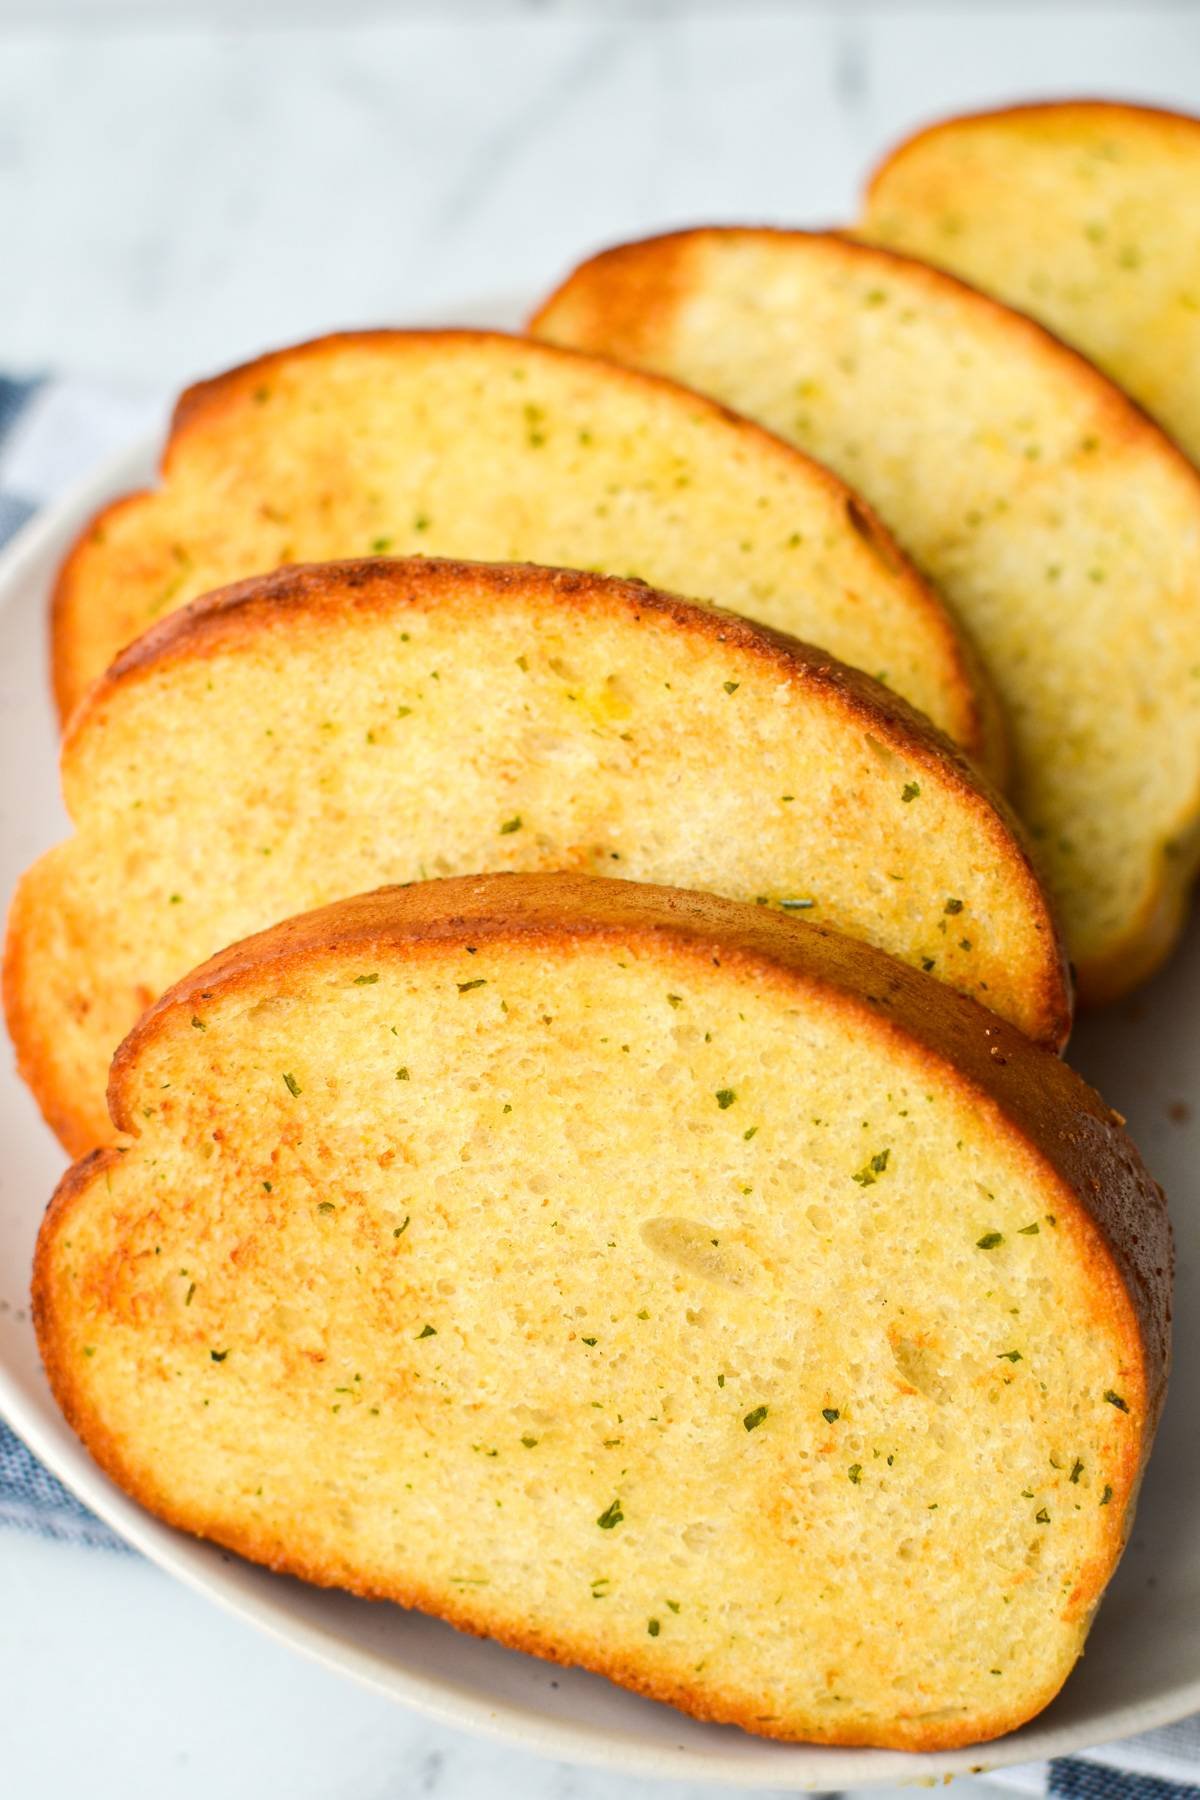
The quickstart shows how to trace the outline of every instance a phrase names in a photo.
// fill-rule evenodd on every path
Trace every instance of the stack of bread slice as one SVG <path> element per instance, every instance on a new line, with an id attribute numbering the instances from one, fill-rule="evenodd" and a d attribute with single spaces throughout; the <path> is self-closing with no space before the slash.
<path id="1" fill-rule="evenodd" d="M 1188 463 L 1106 378 L 1031 322 L 926 265 L 838 236 L 712 230 L 620 249 L 583 266 L 537 314 L 532 333 L 395 332 L 343 335 L 278 353 L 189 391 L 177 410 L 158 487 L 108 506 L 66 559 L 53 604 L 53 655 L 71 836 L 25 875 L 9 916 L 4 999 L 20 1067 L 75 1163 L 46 1213 L 34 1268 L 34 1313 L 48 1377 L 67 1417 L 107 1473 L 161 1517 L 276 1569 L 426 1610 L 707 1717 L 787 1740 L 936 1749 L 997 1736 L 1042 1708 L 1067 1678 L 1125 1540 L 1166 1386 L 1172 1248 L 1164 1203 L 1117 1116 L 1059 1059 L 1071 1025 L 1070 953 L 1090 999 L 1130 988 L 1170 947 L 1191 872 L 1200 776 L 1200 696 L 1179 664 L 1200 604 L 1200 487 Z"/>

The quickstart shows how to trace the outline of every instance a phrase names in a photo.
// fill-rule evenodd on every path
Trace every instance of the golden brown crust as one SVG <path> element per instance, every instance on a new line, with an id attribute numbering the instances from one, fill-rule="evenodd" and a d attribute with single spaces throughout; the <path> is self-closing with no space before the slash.
<path id="1" fill-rule="evenodd" d="M 1186 133 L 1200 133 L 1200 117 L 1165 107 L 1094 97 L 1077 97 L 1034 99 L 947 115 L 929 123 L 894 143 L 882 156 L 871 171 L 864 189 L 864 197 L 869 199 L 885 178 L 911 149 L 962 125 L 981 124 L 1023 116 L 1069 117 L 1073 114 L 1162 123 Z"/>
<path id="2" fill-rule="evenodd" d="M 36 989 L 29 964 L 33 937 L 26 919 L 27 894 L 22 883 L 15 894 L 7 917 L 3 961 L 0 981 L 5 1019 L 19 1074 L 32 1093 L 45 1122 L 71 1156 L 80 1157 L 93 1146 L 93 1136 L 72 1096 L 61 1092 L 53 1080 L 41 1048 L 42 1040 L 31 999 Z"/>
<path id="3" fill-rule="evenodd" d="M 635 942 L 646 953 L 743 965 L 757 982 L 817 993 L 824 1003 L 854 1013 L 858 1030 L 898 1035 L 918 1046 L 936 1080 L 958 1087 L 1027 1153 L 1062 1191 L 1060 1218 L 1090 1265 L 1097 1313 L 1125 1339 L 1126 1390 L 1143 1430 L 1114 1481 L 1109 1558 L 1099 1558 L 1068 1604 L 1083 1618 L 1090 1612 L 1116 1556 L 1165 1393 L 1169 1346 L 1172 1251 L 1165 1204 L 1111 1110 L 1071 1070 L 973 1003 L 877 951 L 824 928 L 712 896 L 567 874 L 470 877 L 385 889 L 290 920 L 224 952 L 182 981 L 147 1013 L 115 1058 L 109 1100 L 117 1125 L 137 1134 L 131 1093 L 140 1059 L 181 1008 L 190 1015 L 195 1001 L 359 954 L 435 957 L 451 948 L 490 942 L 560 950 L 572 940 Z M 53 1253 L 78 1198 L 121 1154 L 113 1149 L 93 1153 L 63 1177 L 39 1236 L 33 1283 L 34 1320 L 51 1387 L 66 1416 L 102 1467 L 151 1510 L 185 1530 L 198 1524 L 129 1466 L 75 1387 L 68 1358 L 60 1352 L 52 1292 Z M 434 1612 L 458 1627 L 563 1663 L 578 1660 L 570 1647 L 493 1613 L 475 1596 L 452 1599 L 410 1584 L 374 1585 L 348 1568 L 291 1557 L 252 1528 L 220 1531 L 219 1542 L 283 1573 Z M 744 1694 L 698 1694 L 616 1655 L 588 1658 L 588 1665 L 629 1687 L 697 1715 L 768 1735 L 789 1735 L 758 1717 Z M 929 1719 L 892 1722 L 874 1739 L 860 1730 L 822 1733 L 825 1743 L 877 1742 L 927 1751 L 998 1736 L 1047 1703 L 1062 1683 L 1058 1675 L 1019 1718 L 1003 1715 L 963 1724 Z"/>
<path id="4" fill-rule="evenodd" d="M 981 823 L 1013 877 L 1025 909 L 1035 921 L 1045 953 L 1030 1003 L 1031 1036 L 1057 1050 L 1069 1037 L 1073 1013 L 1072 977 L 1059 927 L 1035 869 L 1021 824 L 1003 798 L 950 740 L 893 691 L 813 646 L 738 615 L 657 590 L 642 582 L 532 565 L 480 564 L 430 558 L 386 559 L 377 557 L 323 565 L 291 566 L 208 595 L 163 619 L 123 652 L 77 710 L 62 747 L 65 768 L 76 742 L 116 688 L 167 662 L 208 654 L 219 645 L 286 626 L 286 617 L 298 610 L 344 611 L 435 604 L 440 591 L 449 596 L 467 580 L 498 592 L 531 588 L 562 605 L 609 613 L 657 614 L 700 639 L 730 645 L 763 659 L 775 674 L 797 686 L 820 691 L 871 734 L 954 790 Z"/>
<path id="5" fill-rule="evenodd" d="M 149 490 L 137 490 L 109 502 L 95 513 L 78 534 L 57 572 L 51 594 L 48 620 L 51 685 L 60 725 L 65 727 L 86 685 L 81 678 L 73 651 L 70 614 L 77 601 L 77 584 L 79 568 L 88 551 L 103 534 L 108 524 L 122 511 L 135 507 L 148 497 Z"/>
<path id="6" fill-rule="evenodd" d="M 346 347 L 379 347 L 397 353 L 427 354 L 430 350 L 470 352 L 480 345 L 518 346 L 523 354 L 546 355 L 566 365 L 602 363 L 621 385 L 672 395 L 680 393 L 681 384 L 647 371 L 633 370 L 607 356 L 576 351 L 498 330 L 378 328 L 335 332 L 270 352 L 185 388 L 176 404 L 160 465 L 164 478 L 170 476 L 172 459 L 185 437 L 221 413 L 229 401 L 259 386 L 266 374 L 307 361 L 320 361 Z M 745 439 L 789 459 L 797 457 L 818 473 L 833 493 L 851 492 L 839 478 L 765 429 L 715 400 L 686 389 L 697 409 L 738 429 Z M 881 523 L 878 532 L 891 546 L 899 565 L 907 561 Z"/>
<path id="7" fill-rule="evenodd" d="M 253 391 L 270 371 L 308 361 L 319 362 L 348 346 L 383 347 L 393 353 L 472 352 L 481 345 L 520 346 L 522 353 L 570 365 L 602 363 L 614 385 L 675 398 L 686 392 L 690 409 L 734 429 L 753 454 L 797 464 L 845 505 L 851 522 L 892 572 L 901 574 L 910 599 L 940 636 L 956 680 L 964 746 L 1002 783 L 1007 773 L 1008 750 L 1003 712 L 975 647 L 930 584 L 914 566 L 874 511 L 833 473 L 775 435 L 710 398 L 650 372 L 630 369 L 617 361 L 495 331 L 382 329 L 334 333 L 267 354 L 185 389 L 176 406 L 160 463 L 163 481 L 169 481 L 175 459 L 189 436 L 209 426 L 245 390 Z M 74 651 L 73 615 L 86 603 L 80 581 L 81 563 L 96 533 L 117 511 L 146 497 L 144 492 L 123 497 L 100 511 L 79 536 L 59 571 L 51 607 L 51 661 L 53 686 L 61 722 L 65 723 L 82 690 Z"/>
<path id="8" fill-rule="evenodd" d="M 287 613 L 301 610 L 340 613 L 351 607 L 376 610 L 433 603 L 469 582 L 497 593 L 533 591 L 566 606 L 662 616 L 699 637 L 761 655 L 780 673 L 825 679 L 870 707 L 881 725 L 892 715 L 915 748 L 920 740 L 936 742 L 974 785 L 985 785 L 961 751 L 914 708 L 874 679 L 841 663 L 821 649 L 729 610 L 657 589 L 642 580 L 528 563 L 497 563 L 433 557 L 391 558 L 375 556 L 308 565 L 293 564 L 210 593 L 166 616 L 123 650 L 92 691 L 80 722 L 126 679 L 167 662 L 201 654 L 260 630 L 280 627 Z"/>

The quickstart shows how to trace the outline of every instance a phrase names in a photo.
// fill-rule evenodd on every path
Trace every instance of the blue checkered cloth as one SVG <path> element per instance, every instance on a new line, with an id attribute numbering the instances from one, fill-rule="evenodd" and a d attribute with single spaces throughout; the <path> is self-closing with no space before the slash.
<path id="1" fill-rule="evenodd" d="M 0 549 L 46 503 L 79 479 L 105 455 L 121 448 L 162 415 L 160 400 L 109 389 L 101 382 L 58 382 L 39 376 L 15 377 L 0 375 Z M 0 1420 L 0 1527 L 33 1533 L 49 1539 L 124 1552 L 129 1548 L 43 1468 L 9 1428 Z"/>
<path id="2" fill-rule="evenodd" d="M 0 376 L 0 547 L 41 507 L 88 471 L 101 457 L 120 448 L 162 418 L 161 397 L 111 389 L 103 383 Z M 1053 1763 L 1028 1764 L 994 1774 L 990 1780 L 1017 1793 L 1081 1800 L 1200 1800 L 1200 1719 L 1199 1715 L 1176 1725 Z M 35 1533 L 60 1542 L 124 1552 L 128 1547 L 52 1477 L 0 1420 L 0 1527 Z"/>

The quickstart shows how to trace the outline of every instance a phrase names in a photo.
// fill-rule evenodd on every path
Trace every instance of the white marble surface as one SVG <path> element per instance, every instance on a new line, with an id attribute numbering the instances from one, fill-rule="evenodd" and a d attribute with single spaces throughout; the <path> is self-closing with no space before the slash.
<path id="1" fill-rule="evenodd" d="M 246 0 L 0 0 L 0 369 L 65 366 L 152 393 L 268 345 L 337 325 L 450 315 L 475 296 L 534 294 L 594 244 L 669 224 L 713 218 L 822 222 L 846 217 L 861 173 L 887 141 L 928 114 L 1004 97 L 1063 92 L 1117 93 L 1200 109 L 1200 13 L 1190 6 L 785 6 L 565 3 L 375 8 L 363 0 L 269 0 L 245 26 Z M 660 1789 L 591 1771 L 572 1771 L 426 1723 L 299 1660 L 132 1560 L 56 1546 L 0 1535 L 0 1791 L 16 1800 L 139 1796 L 369 1800 L 424 1794 L 504 1800 L 637 1800 Z"/>
<path id="2" fill-rule="evenodd" d="M 78 0 L 79 24 L 61 23 L 67 0 L 58 0 L 49 24 L 0 25 L 0 358 L 10 364 L 66 363 L 93 372 L 172 381 L 328 325 L 383 322 L 413 308 L 440 313 L 468 294 L 540 289 L 592 245 L 657 226 L 715 218 L 829 222 L 848 214 L 861 172 L 879 148 L 920 118 L 967 103 L 1034 92 L 1111 91 L 1192 105 L 1200 103 L 1200 27 L 1194 7 L 832 5 L 648 9 L 456 7 L 404 24 L 405 9 L 347 24 L 287 24 L 284 0 L 271 0 L 268 23 L 252 29 L 192 22 L 199 5 L 171 4 L 147 25 L 142 5 Z"/>

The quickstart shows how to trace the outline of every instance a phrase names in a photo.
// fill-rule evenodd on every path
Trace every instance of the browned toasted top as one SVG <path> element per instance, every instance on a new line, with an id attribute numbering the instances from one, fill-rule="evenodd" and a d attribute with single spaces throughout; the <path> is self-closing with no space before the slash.
<path id="1" fill-rule="evenodd" d="M 1094 96 L 1073 96 L 1023 101 L 943 115 L 894 142 L 876 164 L 866 184 L 866 193 L 870 195 L 896 161 L 913 146 L 962 125 L 979 124 L 1022 116 L 1068 117 L 1074 114 L 1123 120 L 1167 129 L 1183 136 L 1194 134 L 1200 139 L 1200 117 L 1167 107 Z"/>
<path id="2" fill-rule="evenodd" d="M 114 690 L 140 673 L 266 632 L 289 629 L 287 619 L 295 614 L 377 612 L 412 609 L 444 604 L 467 589 L 477 594 L 531 598 L 556 608 L 664 618 L 696 638 L 733 647 L 759 658 L 781 678 L 828 690 L 872 727 L 903 740 L 904 751 L 922 761 L 947 765 L 961 789 L 983 794 L 1019 838 L 1023 830 L 1006 801 L 954 743 L 903 698 L 866 673 L 846 665 L 821 648 L 718 606 L 657 589 L 638 579 L 524 563 L 473 562 L 450 558 L 373 556 L 321 564 L 291 565 L 216 590 L 168 614 L 121 652 L 78 709 L 69 736 L 74 737 Z"/>
<path id="3" fill-rule="evenodd" d="M 227 401 L 247 389 L 253 390 L 276 369 L 308 362 L 319 363 L 342 348 L 367 347 L 383 349 L 393 356 L 426 356 L 431 352 L 471 355 L 484 345 L 506 354 L 518 347 L 521 354 L 587 372 L 600 366 L 607 381 L 655 395 L 673 408 L 684 404 L 692 417 L 709 417 L 733 428 L 761 454 L 766 453 L 792 463 L 800 462 L 837 495 L 851 492 L 840 478 L 797 448 L 723 404 L 672 379 L 629 366 L 603 354 L 572 349 L 515 333 L 473 328 L 411 329 L 385 327 L 336 332 L 275 350 L 184 388 L 175 406 L 161 461 L 162 473 L 169 476 L 175 450 L 188 433 L 222 411 Z M 862 512 L 899 567 L 908 562 L 888 531 L 865 504 Z"/>
<path id="4" fill-rule="evenodd" d="M 822 231 L 770 226 L 699 226 L 623 242 L 582 261 L 541 304 L 528 322 L 531 330 L 553 329 L 553 314 L 563 300 L 587 295 L 597 272 L 603 271 L 603 337 L 612 354 L 640 355 L 644 329 L 653 332 L 688 282 L 687 255 L 707 240 L 803 244 L 861 270 L 877 269 L 880 275 L 900 273 L 911 288 L 922 289 L 933 298 L 953 297 L 960 307 L 993 334 L 1023 345 L 1026 354 L 1068 372 L 1074 389 L 1087 395 L 1115 437 L 1148 440 L 1157 454 L 1172 459 L 1191 483 L 1200 484 L 1200 474 L 1157 422 L 1082 353 L 1037 320 L 971 285 L 960 277 L 890 247 L 864 242 L 845 230 Z"/>
<path id="5" fill-rule="evenodd" d="M 659 590 L 640 580 L 532 564 L 489 563 L 430 557 L 388 558 L 379 556 L 308 565 L 290 565 L 217 590 L 170 613 L 121 652 L 78 709 L 67 736 L 73 741 L 116 688 L 151 670 L 262 633 L 289 629 L 287 619 L 298 613 L 347 614 L 420 608 L 445 603 L 468 588 L 477 593 L 531 597 L 555 607 L 632 616 L 659 616 L 699 639 L 731 646 L 758 658 L 782 679 L 823 690 L 926 766 L 939 765 L 962 791 L 985 799 L 1024 847 L 1023 829 L 1007 802 L 961 750 L 908 702 L 869 675 L 784 632 L 719 607 Z"/>
<path id="6" fill-rule="evenodd" d="M 526 563 L 503 563 L 421 556 L 394 558 L 373 556 L 316 564 L 292 564 L 215 590 L 165 616 L 120 653 L 88 698 L 91 706 L 133 674 L 271 629 L 287 629 L 286 618 L 297 613 L 383 612 L 443 604 L 466 589 L 497 596 L 533 597 L 551 606 L 662 617 L 700 638 L 737 647 L 771 664 L 781 674 L 819 677 L 877 712 L 880 722 L 892 715 L 910 732 L 937 745 L 981 786 L 985 783 L 959 749 L 910 704 L 865 673 L 845 665 L 820 648 L 721 607 L 657 589 L 640 579 Z"/>

